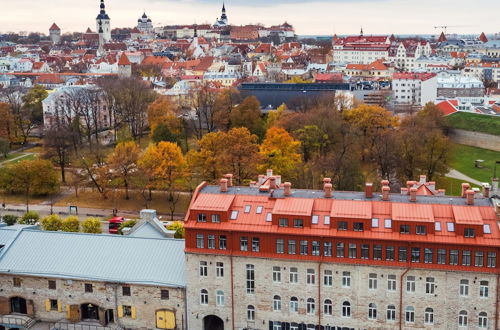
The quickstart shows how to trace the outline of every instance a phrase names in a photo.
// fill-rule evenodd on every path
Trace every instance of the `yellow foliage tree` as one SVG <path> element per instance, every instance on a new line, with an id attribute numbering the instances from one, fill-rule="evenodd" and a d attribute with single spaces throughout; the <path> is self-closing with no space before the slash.
<path id="1" fill-rule="evenodd" d="M 125 196 L 128 201 L 129 197 L 129 177 L 131 173 L 137 168 L 137 162 L 140 156 L 141 150 L 137 144 L 133 141 L 129 141 L 120 143 L 116 146 L 114 151 L 109 155 L 107 159 L 107 163 L 113 175 L 121 180 L 125 189 Z"/>
<path id="2" fill-rule="evenodd" d="M 187 156 L 188 163 L 191 171 L 198 174 L 202 180 L 214 181 L 220 178 L 224 173 L 224 164 L 221 156 L 224 151 L 224 149 L 227 145 L 225 140 L 226 136 L 224 132 L 213 132 L 204 135 L 198 142 L 198 150 L 191 150 Z"/>
<path id="3" fill-rule="evenodd" d="M 288 109 L 285 103 L 283 103 L 278 107 L 276 111 L 269 111 L 266 123 L 266 127 L 267 129 L 274 126 L 279 126 L 279 122 L 282 117 L 283 117 L 284 112 L 288 110 Z"/>
<path id="4" fill-rule="evenodd" d="M 174 103 L 166 96 L 159 97 L 153 102 L 148 106 L 148 120 L 150 128 L 152 134 L 158 125 L 162 124 L 166 126 L 171 132 L 177 135 L 181 134 L 182 130 L 182 121 L 178 117 L 179 113 L 179 109 L 178 105 Z"/>
<path id="5" fill-rule="evenodd" d="M 263 163 L 260 167 L 260 171 L 263 172 L 268 168 L 273 169 L 276 173 L 286 177 L 293 178 L 296 167 L 301 161 L 301 155 L 299 152 L 300 146 L 300 142 L 295 140 L 287 131 L 281 128 L 272 127 L 267 130 L 265 139 L 264 140 L 260 147 L 260 153 L 263 159 Z"/>

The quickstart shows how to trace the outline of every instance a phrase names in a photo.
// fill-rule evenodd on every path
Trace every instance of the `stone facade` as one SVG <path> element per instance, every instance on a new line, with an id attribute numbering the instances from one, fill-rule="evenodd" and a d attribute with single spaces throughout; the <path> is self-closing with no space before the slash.
<path id="1" fill-rule="evenodd" d="M 344 327 L 359 329 L 399 329 L 401 316 L 401 329 L 459 329 L 459 311 L 467 311 L 467 322 L 469 329 L 479 328 L 479 313 L 485 312 L 487 316 L 487 329 L 495 329 L 495 309 L 498 289 L 496 274 L 392 267 L 381 267 L 366 265 L 337 264 L 248 257 L 233 257 L 231 270 L 231 256 L 196 254 L 187 253 L 187 268 L 191 270 L 187 276 L 189 329 L 204 329 L 204 318 L 209 315 L 216 315 L 223 320 L 226 329 L 239 329 L 285 329 L 289 327 L 274 327 L 270 323 L 276 321 L 312 325 Z M 246 285 L 246 264 L 254 265 L 255 273 L 255 294 L 247 294 Z M 488 297 L 480 297 L 480 281 L 487 281 Z M 290 312 L 290 297 L 298 297 L 298 312 Z M 342 317 L 342 305 L 345 301 L 350 303 L 350 317 Z M 332 315 L 325 315 L 324 299 L 332 300 Z M 273 311 L 273 300 L 275 296 L 281 297 L 281 311 Z M 387 320 L 387 309 L 389 305 L 395 306 L 395 320 Z M 222 290 L 224 294 L 224 306 L 217 305 L 216 290 Z M 224 277 L 217 277 L 216 267 L 218 261 L 224 263 Z M 249 321 L 247 315 L 248 304 L 255 307 L 255 320 Z M 297 283 L 290 283 L 290 267 L 297 268 Z M 408 307 L 414 307 L 413 322 L 406 322 L 406 311 Z M 201 304 L 200 292 L 204 289 L 208 291 L 208 304 Z M 432 307 L 433 321 L 425 323 L 425 310 Z M 200 276 L 200 261 L 207 262 L 207 276 Z M 314 299 L 314 312 L 307 313 L 307 302 L 310 298 Z M 350 288 L 343 285 L 344 272 L 350 273 Z M 314 272 L 314 284 L 307 284 L 307 270 Z M 389 290 L 389 275 L 395 278 L 395 290 Z M 467 289 L 463 286 L 464 294 L 459 293 L 461 280 L 468 281 Z M 374 304 L 376 316 L 369 317 L 369 304 Z M 280 282 L 273 273 L 273 267 L 280 267 Z M 325 271 L 331 271 L 332 279 L 329 286 L 329 280 L 324 278 Z M 408 290 L 414 286 L 406 280 L 413 275 L 415 291 Z M 231 286 L 234 287 L 234 308 L 232 308 Z M 373 277 L 370 289 L 370 273 Z M 407 317 L 411 318 L 411 311 Z"/>
<path id="2" fill-rule="evenodd" d="M 67 320 L 71 322 L 78 322 L 82 320 L 81 305 L 91 304 L 98 307 L 99 322 L 104 326 L 111 313 L 113 323 L 123 328 L 136 329 L 156 329 L 156 311 L 172 311 L 175 315 L 176 329 L 185 329 L 185 293 L 183 288 L 176 288 L 155 286 L 102 282 L 22 276 L 0 275 L 0 315 L 11 314 L 10 297 L 20 297 L 26 299 L 28 307 L 27 314 L 38 321 L 51 322 L 57 322 Z M 161 290 L 168 290 L 168 299 L 161 299 Z M 56 282 L 55 289 L 49 289 L 49 280 Z M 92 284 L 92 292 L 86 292 L 85 284 Z M 130 287 L 130 296 L 124 294 L 123 287 Z M 20 279 L 20 287 L 14 286 L 14 278 Z M 128 307 L 123 306 L 130 306 L 130 315 L 126 316 Z M 54 306 L 50 308 L 50 300 L 54 300 Z"/>

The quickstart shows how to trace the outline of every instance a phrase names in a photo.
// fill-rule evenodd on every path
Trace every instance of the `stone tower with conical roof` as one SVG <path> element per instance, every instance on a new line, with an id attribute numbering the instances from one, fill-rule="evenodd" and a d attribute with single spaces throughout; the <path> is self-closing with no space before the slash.
<path id="1" fill-rule="evenodd" d="M 108 14 L 106 12 L 105 7 L 104 0 L 100 0 L 100 11 L 96 18 L 96 22 L 97 32 L 102 26 L 103 34 L 103 39 L 105 43 L 110 42 L 111 40 L 111 33 L 110 18 Z"/>

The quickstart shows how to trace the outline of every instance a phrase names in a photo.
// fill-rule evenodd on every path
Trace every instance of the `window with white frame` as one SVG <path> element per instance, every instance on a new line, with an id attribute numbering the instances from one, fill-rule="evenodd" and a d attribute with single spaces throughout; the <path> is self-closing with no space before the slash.
<path id="1" fill-rule="evenodd" d="M 434 294 L 435 290 L 435 279 L 432 277 L 426 277 L 426 294 Z"/>
<path id="2" fill-rule="evenodd" d="M 415 292 L 415 276 L 407 276 L 406 281 L 406 292 Z"/>
<path id="3" fill-rule="evenodd" d="M 308 241 L 306 240 L 301 240 L 300 243 L 300 254 L 303 255 L 307 255 L 308 253 Z"/>
<path id="4" fill-rule="evenodd" d="M 351 286 L 351 273 L 349 272 L 344 271 L 342 277 L 342 287 L 345 288 L 350 288 Z"/>
<path id="5" fill-rule="evenodd" d="M 196 237 L 196 244 L 197 248 L 204 248 L 204 235 L 202 234 L 197 234 Z"/>
<path id="6" fill-rule="evenodd" d="M 259 252 L 260 250 L 260 239 L 257 237 L 253 237 L 252 240 L 252 251 L 255 252 Z"/>
<path id="7" fill-rule="evenodd" d="M 324 270 L 324 283 L 322 283 L 326 286 L 332 286 L 333 284 L 333 272 L 330 270 Z"/>
<path id="8" fill-rule="evenodd" d="M 460 280 L 459 291 L 460 296 L 464 297 L 468 296 L 469 288 L 469 280 L 465 279 L 461 279 L 463 280 Z"/>
<path id="9" fill-rule="evenodd" d="M 306 274 L 306 283 L 312 285 L 316 284 L 315 283 L 315 270 L 313 269 L 307 269 Z"/>
<path id="10" fill-rule="evenodd" d="M 289 272 L 289 282 L 292 283 L 298 283 L 298 269 L 295 267 L 290 267 Z"/>
<path id="11" fill-rule="evenodd" d="M 487 313 L 485 312 L 481 312 L 479 313 L 478 322 L 478 327 L 481 328 L 488 328 L 488 320 Z"/>
<path id="12" fill-rule="evenodd" d="M 274 295 L 273 300 L 273 311 L 281 311 L 281 297 L 278 295 Z"/>
<path id="13" fill-rule="evenodd" d="M 281 267 L 277 266 L 273 266 L 273 274 L 272 272 L 273 281 L 274 283 L 278 283 L 281 282 Z"/>
<path id="14" fill-rule="evenodd" d="M 386 249 L 386 260 L 389 261 L 393 261 L 395 257 L 395 251 L 393 246 L 387 246 Z"/>
<path id="15" fill-rule="evenodd" d="M 324 302 L 324 307 L 323 311 L 325 315 L 332 315 L 333 313 L 333 305 L 331 300 L 329 299 L 325 299 Z"/>
<path id="16" fill-rule="evenodd" d="M 223 276 L 224 278 L 224 266 L 223 262 L 216 262 L 216 277 L 222 278 Z"/>
<path id="17" fill-rule="evenodd" d="M 238 211 L 232 211 L 230 217 L 231 220 L 236 220 L 238 216 Z"/>
<path id="18" fill-rule="evenodd" d="M 434 313 L 433 308 L 426 308 L 424 314 L 424 323 L 427 325 L 432 325 L 434 322 Z"/>
<path id="19" fill-rule="evenodd" d="M 297 313 L 298 311 L 298 298 L 296 297 L 291 297 L 290 300 L 290 312 Z"/>
<path id="20" fill-rule="evenodd" d="M 244 211 L 244 213 L 250 213 L 251 209 L 251 205 L 246 205 Z"/>
<path id="21" fill-rule="evenodd" d="M 218 214 L 212 214 L 211 219 L 212 223 L 220 223 L 220 215 Z"/>
<path id="22" fill-rule="evenodd" d="M 466 327 L 468 324 L 468 315 L 467 311 L 463 310 L 459 312 L 458 323 L 458 325 L 462 327 Z"/>
<path id="23" fill-rule="evenodd" d="M 475 266 L 478 267 L 483 267 L 484 263 L 484 253 L 481 251 L 476 251 L 475 254 Z"/>
<path id="24" fill-rule="evenodd" d="M 281 254 L 285 253 L 284 252 L 284 240 L 282 239 L 277 239 L 276 242 L 276 253 Z"/>
<path id="25" fill-rule="evenodd" d="M 202 289 L 200 292 L 200 304 L 205 305 L 209 304 L 208 303 L 208 291 L 206 289 Z"/>
<path id="26" fill-rule="evenodd" d="M 387 276 L 387 290 L 390 291 L 396 291 L 396 275 L 391 274 Z"/>
<path id="27" fill-rule="evenodd" d="M 320 242 L 318 241 L 312 241 L 312 255 L 315 256 L 319 256 L 320 254 Z"/>
<path id="28" fill-rule="evenodd" d="M 199 265 L 199 273 L 201 277 L 207 277 L 208 275 L 208 266 L 207 261 L 200 261 Z"/>
<path id="29" fill-rule="evenodd" d="M 387 310 L 386 317 L 387 321 L 395 321 L 396 317 L 396 309 L 394 305 L 388 305 Z"/>
<path id="30" fill-rule="evenodd" d="M 296 241 L 294 240 L 288 240 L 288 254 L 296 254 Z"/>
<path id="31" fill-rule="evenodd" d="M 215 249 L 215 235 L 208 235 L 208 239 L 207 246 L 209 249 Z"/>
<path id="32" fill-rule="evenodd" d="M 339 242 L 337 243 L 336 244 L 336 257 L 339 258 L 343 258 L 345 254 L 344 245 L 344 243 L 343 242 Z"/>
<path id="33" fill-rule="evenodd" d="M 219 306 L 224 306 L 224 292 L 221 290 L 217 290 L 216 293 L 216 304 Z"/>
<path id="34" fill-rule="evenodd" d="M 405 310 L 405 321 L 408 323 L 414 323 L 415 317 L 415 310 L 413 306 L 407 306 Z"/>
<path id="35" fill-rule="evenodd" d="M 488 252 L 487 263 L 487 267 L 494 268 L 496 267 L 496 252 Z"/>
<path id="36" fill-rule="evenodd" d="M 346 317 L 350 318 L 351 316 L 351 306 L 350 302 L 346 301 L 345 300 L 342 304 L 342 317 Z"/>
<path id="37" fill-rule="evenodd" d="M 329 257 L 333 256 L 332 255 L 332 242 L 324 242 L 324 256 Z"/>
<path id="38" fill-rule="evenodd" d="M 254 294 L 255 292 L 255 268 L 253 264 L 247 264 L 246 267 L 246 290 L 247 294 Z"/>
<path id="39" fill-rule="evenodd" d="M 312 298 L 308 298 L 307 301 L 306 309 L 307 313 L 308 314 L 312 315 L 315 314 L 315 300 Z"/>
<path id="40" fill-rule="evenodd" d="M 247 320 L 250 321 L 254 321 L 255 319 L 255 307 L 252 305 L 248 305 L 247 308 Z"/>
<path id="41" fill-rule="evenodd" d="M 240 250 L 243 251 L 248 251 L 248 238 L 245 236 L 241 237 L 240 238 Z"/>
<path id="42" fill-rule="evenodd" d="M 376 320 L 377 316 L 377 311 L 376 304 L 374 303 L 370 303 L 368 309 L 368 319 L 372 320 Z"/>
<path id="43" fill-rule="evenodd" d="M 227 245 L 227 239 L 225 235 L 220 235 L 219 238 L 219 249 L 224 250 L 226 249 Z"/>
<path id="44" fill-rule="evenodd" d="M 490 282 L 482 280 L 484 281 L 480 281 L 480 283 L 479 296 L 485 298 L 489 296 L 489 283 Z"/>
<path id="45" fill-rule="evenodd" d="M 465 266 L 470 266 L 471 262 L 471 251 L 469 250 L 463 250 L 462 253 L 462 265 Z"/>
<path id="46" fill-rule="evenodd" d="M 203 213 L 199 213 L 197 218 L 198 222 L 206 222 L 206 214 Z"/>
<path id="47" fill-rule="evenodd" d="M 373 273 L 371 273 L 369 274 L 369 278 L 368 285 L 369 289 L 373 290 L 377 289 L 377 274 Z"/>

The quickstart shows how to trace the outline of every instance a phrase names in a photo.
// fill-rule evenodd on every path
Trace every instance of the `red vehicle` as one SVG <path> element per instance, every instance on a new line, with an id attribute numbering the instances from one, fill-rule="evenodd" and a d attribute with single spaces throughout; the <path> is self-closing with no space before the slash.
<path id="1" fill-rule="evenodd" d="M 114 217 L 108 221 L 109 225 L 109 233 L 112 234 L 118 234 L 119 225 L 125 221 L 124 217 Z"/>

